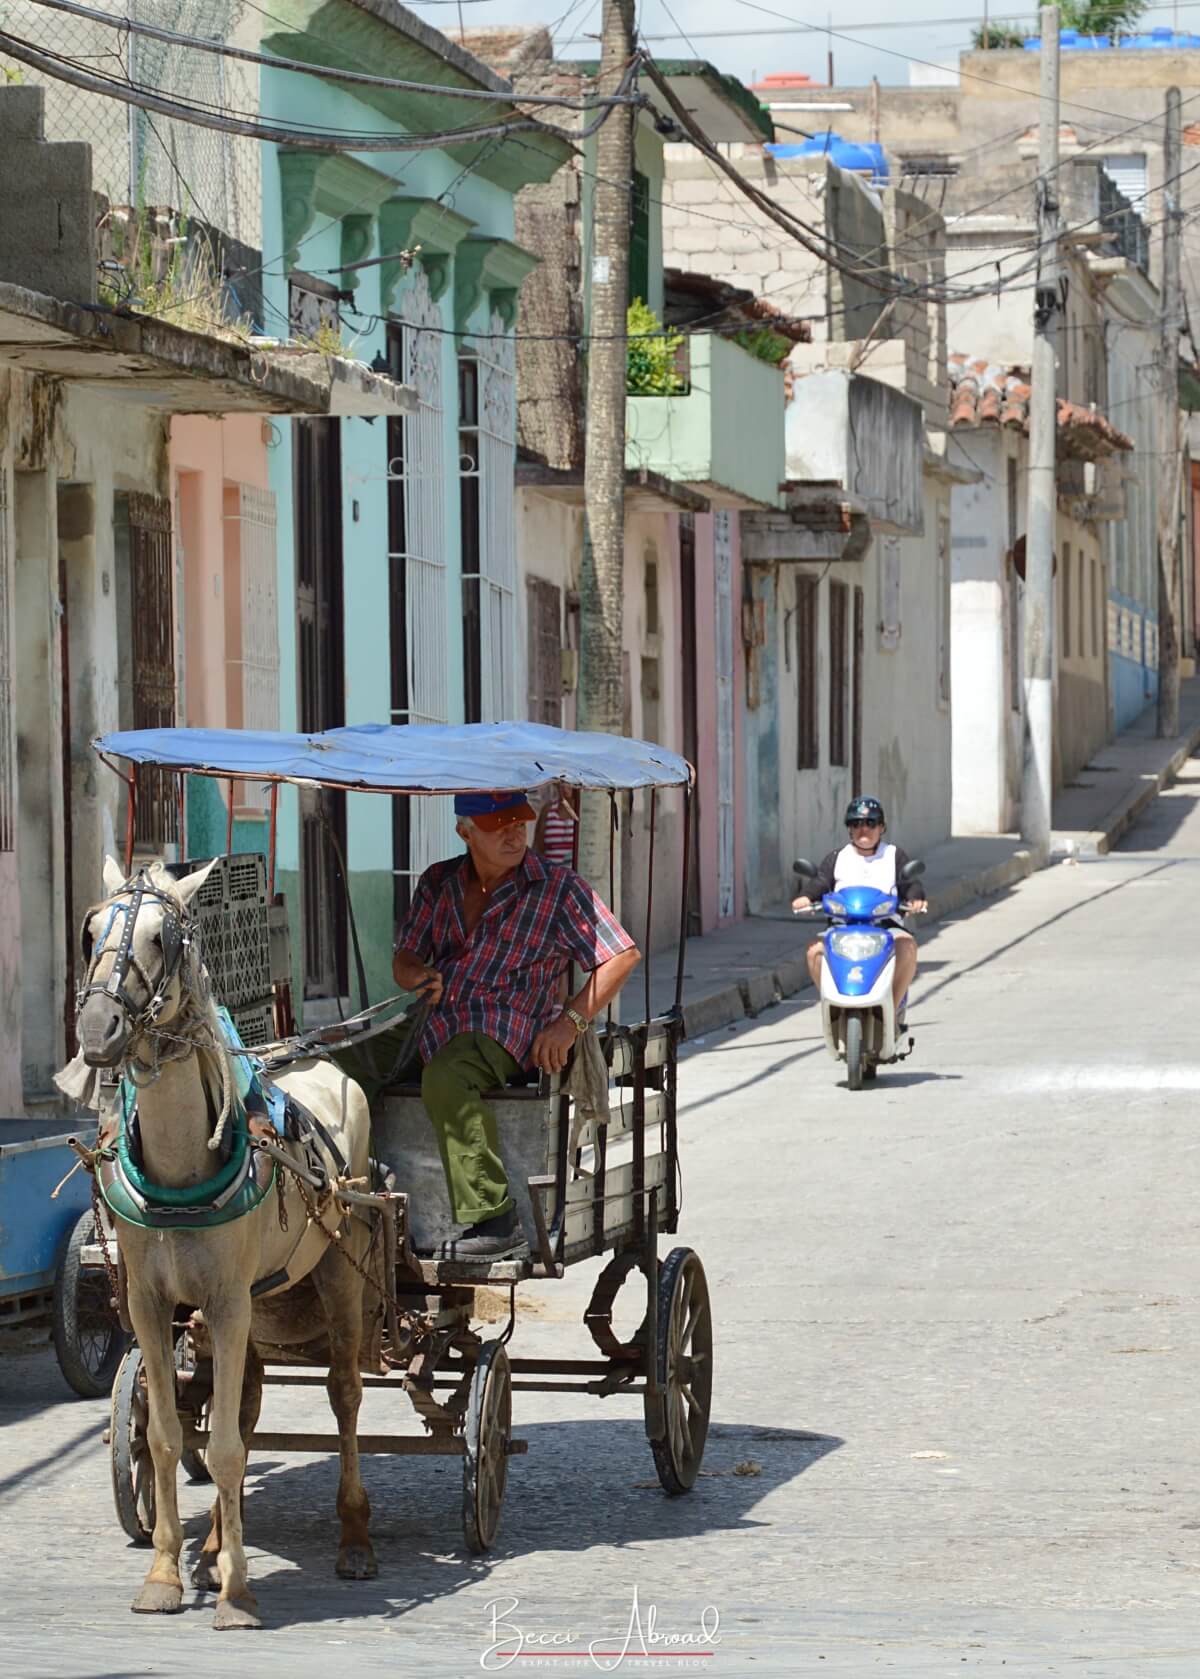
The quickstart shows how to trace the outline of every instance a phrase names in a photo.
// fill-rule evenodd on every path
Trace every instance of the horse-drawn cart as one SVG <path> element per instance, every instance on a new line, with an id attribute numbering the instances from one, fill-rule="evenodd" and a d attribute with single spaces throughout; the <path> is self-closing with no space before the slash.
<path id="1" fill-rule="evenodd" d="M 145 769 L 269 783 L 270 835 L 262 917 L 282 915 L 273 885 L 277 793 L 282 782 L 421 799 L 506 786 L 535 789 L 555 783 L 610 795 L 615 843 L 618 795 L 641 789 L 649 837 L 643 1019 L 606 1019 L 598 1034 L 609 1087 L 606 1111 L 577 1103 L 569 1073 L 493 1092 L 502 1156 L 528 1244 L 528 1256 L 488 1262 L 427 1257 L 453 1229 L 441 1160 L 416 1084 L 386 1087 L 371 1110 L 371 1184 L 347 1195 L 343 1210 L 371 1224 L 362 1381 L 367 1388 L 406 1391 L 424 1427 L 421 1433 L 358 1434 L 359 1452 L 460 1456 L 463 1468 L 463 1524 L 468 1548 L 485 1552 L 496 1535 L 509 1458 L 526 1448 L 512 1433 L 512 1394 L 523 1391 L 639 1394 L 658 1478 L 671 1495 L 688 1491 L 698 1476 L 707 1433 L 712 1375 L 712 1314 L 703 1268 L 694 1250 L 678 1246 L 660 1261 L 659 1235 L 675 1233 L 680 1213 L 675 1068 L 681 1032 L 682 926 L 673 1007 L 654 1017 L 649 976 L 656 806 L 670 789 L 681 797 L 681 853 L 669 859 L 672 886 L 686 915 L 691 770 L 683 760 L 645 743 L 524 725 L 479 725 L 462 728 L 339 729 L 317 737 L 244 734 L 237 731 L 159 730 L 110 736 L 96 743 L 106 756 L 125 759 L 131 809 Z M 591 1357 L 510 1356 L 519 1286 L 531 1280 L 554 1282 L 575 1264 L 602 1259 L 583 1321 L 595 1347 Z M 154 1525 L 154 1481 L 147 1442 L 147 1395 L 139 1348 L 132 1347 L 113 1389 L 112 1463 L 118 1516 L 130 1537 L 148 1542 Z M 186 1466 L 204 1477 L 214 1373 L 202 1323 L 179 1302 L 176 1391 Z M 254 1045 L 259 1077 L 266 1084 L 297 1055 L 320 1056 L 355 1037 L 354 1026 L 290 1032 L 286 988 L 276 972 L 275 1041 Z M 322 1385 L 327 1346 L 273 1344 L 255 1319 L 254 1346 L 270 1387 Z M 338 1451 L 338 1435 L 254 1432 L 248 1446 L 272 1452 Z M 614 1303 L 623 1285 L 636 1278 L 644 1292 L 643 1322 L 627 1339 L 614 1329 Z M 476 1289 L 507 1294 L 507 1322 L 487 1340 L 476 1322 Z"/>

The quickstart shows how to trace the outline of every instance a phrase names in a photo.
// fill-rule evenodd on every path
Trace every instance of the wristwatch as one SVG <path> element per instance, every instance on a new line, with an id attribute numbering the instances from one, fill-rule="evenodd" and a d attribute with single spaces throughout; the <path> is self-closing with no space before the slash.
<path id="1" fill-rule="evenodd" d="M 581 1036 L 587 1032 L 590 1023 L 577 1011 L 569 1006 L 564 1008 L 563 1015 L 572 1022 L 575 1027 L 577 1035 Z"/>

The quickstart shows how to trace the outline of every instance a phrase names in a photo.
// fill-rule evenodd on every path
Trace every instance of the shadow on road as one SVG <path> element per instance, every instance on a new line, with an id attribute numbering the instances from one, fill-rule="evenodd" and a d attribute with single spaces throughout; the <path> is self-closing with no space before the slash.
<path id="1" fill-rule="evenodd" d="M 372 1509 L 371 1528 L 381 1572 L 374 1582 L 340 1582 L 333 1573 L 337 1528 L 335 1512 L 337 1458 L 269 1467 L 250 1461 L 244 1511 L 247 1546 L 269 1546 L 272 1558 L 253 1558 L 250 1572 L 265 1624 L 276 1627 L 366 1615 L 395 1618 L 486 1581 L 494 1563 L 539 1553 L 577 1553 L 603 1549 L 644 1551 L 656 1541 L 765 1526 L 753 1513 L 759 1503 L 844 1444 L 838 1437 L 806 1431 L 736 1423 L 712 1424 L 702 1475 L 689 1495 L 669 1499 L 659 1487 L 641 1421 L 618 1418 L 516 1425 L 515 1434 L 529 1442 L 529 1455 L 511 1460 L 497 1547 L 485 1558 L 470 1557 L 462 1544 L 460 1459 L 369 1457 L 362 1464 Z M 188 1544 L 198 1548 L 208 1527 L 205 1517 L 187 1522 Z M 211 1597 L 196 1596 L 194 1607 L 211 1613 Z M 628 1562 L 631 1581 L 636 1578 L 636 1562 Z M 609 1577 L 620 1563 L 606 1562 Z"/>

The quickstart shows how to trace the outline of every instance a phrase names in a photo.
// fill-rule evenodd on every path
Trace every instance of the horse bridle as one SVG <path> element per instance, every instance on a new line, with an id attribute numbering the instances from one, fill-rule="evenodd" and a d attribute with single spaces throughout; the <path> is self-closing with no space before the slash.
<path id="1" fill-rule="evenodd" d="M 192 930 L 175 900 L 149 883 L 144 868 L 102 904 L 96 906 L 85 916 L 81 937 L 83 952 L 87 956 L 87 931 L 93 917 L 108 904 L 112 906 L 110 918 L 96 946 L 90 953 L 85 980 L 77 995 L 77 1013 L 91 995 L 103 995 L 121 1006 L 131 1027 L 137 1029 L 154 1024 L 165 1002 L 166 990 L 178 972 L 192 944 Z M 153 984 L 134 953 L 133 944 L 138 913 L 147 898 L 162 904 L 164 911 L 160 935 L 164 963 L 157 985 Z M 113 967 L 104 983 L 92 979 L 98 959 L 106 952 L 108 935 L 118 914 L 124 921 Z M 149 994 L 149 1002 L 140 1009 L 127 989 L 127 979 L 132 968 Z M 131 899 L 127 905 L 115 901 L 127 896 Z"/>

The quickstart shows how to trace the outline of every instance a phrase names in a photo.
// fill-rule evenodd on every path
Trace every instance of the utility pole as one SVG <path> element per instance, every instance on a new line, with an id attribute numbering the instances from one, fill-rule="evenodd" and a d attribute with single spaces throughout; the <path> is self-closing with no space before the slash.
<path id="1" fill-rule="evenodd" d="M 625 440 L 628 280 L 632 209 L 634 106 L 615 106 L 597 134 L 596 177 L 593 184 L 590 286 L 590 337 L 587 347 L 585 498 L 586 531 L 581 582 L 580 673 L 577 722 L 581 729 L 622 734 L 624 709 L 623 642 Z M 615 94 L 634 54 L 634 0 L 604 0 L 598 94 Z M 580 840 L 580 871 L 607 896 L 609 865 L 610 822 L 608 798 L 584 798 Z"/>
<path id="2" fill-rule="evenodd" d="M 1158 488 L 1158 664 L 1157 737 L 1174 738 L 1179 732 L 1180 500 L 1181 460 L 1178 381 L 1179 337 L 1182 326 L 1181 274 L 1181 215 L 1179 183 L 1181 155 L 1180 90 L 1174 87 L 1167 90 L 1164 141 L 1164 208 L 1162 238 L 1162 306 L 1157 444 L 1162 466 L 1156 477 Z"/>
<path id="3" fill-rule="evenodd" d="M 1041 7 L 1039 146 L 1037 196 L 1040 263 L 1035 291 L 1026 530 L 1026 574 L 1023 601 L 1025 736 L 1021 809 L 1021 834 L 1037 856 L 1047 856 L 1051 837 L 1053 750 L 1054 561 L 1057 503 L 1055 457 L 1057 421 L 1057 322 L 1061 303 L 1058 256 L 1059 68 L 1059 11 L 1055 5 Z"/>

